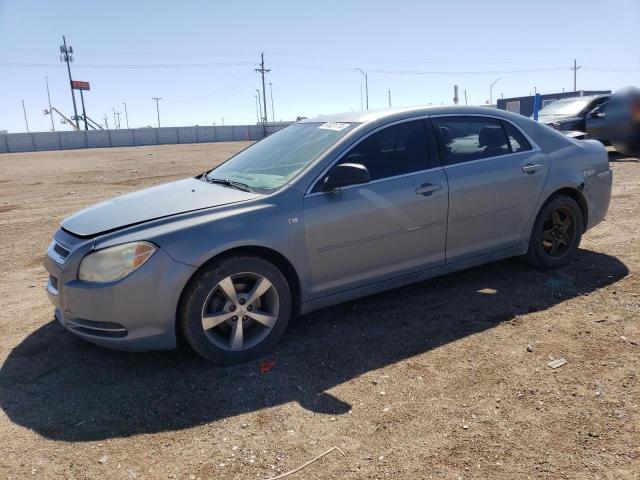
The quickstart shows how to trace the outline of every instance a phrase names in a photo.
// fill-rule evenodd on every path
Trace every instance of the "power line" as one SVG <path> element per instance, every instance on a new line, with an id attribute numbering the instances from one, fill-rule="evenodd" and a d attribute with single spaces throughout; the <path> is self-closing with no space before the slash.
<path id="1" fill-rule="evenodd" d="M 590 66 L 582 66 L 581 68 L 584 70 L 592 71 L 615 72 L 626 72 L 635 73 L 640 72 L 640 68 L 637 69 L 633 68 L 604 67 Z"/>
<path id="2" fill-rule="evenodd" d="M 246 66 L 253 65 L 253 62 L 237 62 L 233 63 L 202 63 L 180 64 L 84 64 L 74 68 L 87 69 L 152 69 L 175 68 L 204 68 Z M 0 67 L 30 67 L 53 68 L 63 68 L 57 64 L 42 63 L 15 62 L 0 63 Z"/>
<path id="3" fill-rule="evenodd" d="M 548 67 L 546 68 L 518 69 L 504 70 L 500 69 L 488 70 L 468 70 L 464 71 L 448 70 L 404 70 L 382 69 L 368 69 L 369 73 L 410 75 L 463 75 L 486 74 L 504 74 L 533 73 L 566 70 L 566 67 Z M 234 63 L 203 63 L 181 64 L 91 64 L 78 65 L 74 68 L 85 69 L 151 69 L 174 68 L 198 68 L 237 67 L 253 65 L 253 62 L 236 62 Z M 354 69 L 350 67 L 313 65 L 282 62 L 272 62 L 273 65 L 289 68 L 350 72 Z M 17 62 L 1 62 L 0 67 L 11 68 L 64 68 L 64 66 L 55 64 L 45 63 Z M 640 72 L 640 67 L 632 67 L 600 66 L 594 65 L 581 67 L 586 70 L 612 72 Z M 394 60 L 389 63 L 398 63 Z"/>

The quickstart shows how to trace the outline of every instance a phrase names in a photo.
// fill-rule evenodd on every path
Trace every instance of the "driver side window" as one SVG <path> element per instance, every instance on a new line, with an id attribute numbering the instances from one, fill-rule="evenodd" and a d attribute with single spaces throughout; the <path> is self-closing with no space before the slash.
<path id="1" fill-rule="evenodd" d="M 371 135 L 354 147 L 340 160 L 337 164 L 352 163 L 364 165 L 368 169 L 371 180 L 377 180 L 429 169 L 426 130 L 423 120 L 415 120 L 388 127 Z"/>

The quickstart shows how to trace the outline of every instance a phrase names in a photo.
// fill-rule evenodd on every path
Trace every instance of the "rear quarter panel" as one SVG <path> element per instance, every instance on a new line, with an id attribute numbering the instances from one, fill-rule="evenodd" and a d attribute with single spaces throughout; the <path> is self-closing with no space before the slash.
<path id="1" fill-rule="evenodd" d="M 586 229 L 591 228 L 603 220 L 609 206 L 611 191 L 611 175 L 606 148 L 599 142 L 594 140 L 578 140 L 566 138 L 566 144 L 547 152 L 550 160 L 550 168 L 543 194 L 537 210 L 556 192 L 565 188 L 571 188 L 579 191 L 585 200 L 587 208 L 587 222 Z"/>

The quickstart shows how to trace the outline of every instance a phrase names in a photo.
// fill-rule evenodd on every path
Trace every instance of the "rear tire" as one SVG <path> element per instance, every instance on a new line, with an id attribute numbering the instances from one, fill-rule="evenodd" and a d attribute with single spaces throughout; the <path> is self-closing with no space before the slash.
<path id="1" fill-rule="evenodd" d="M 583 216 L 579 206 L 571 197 L 564 195 L 557 195 L 548 200 L 541 209 L 535 221 L 531 234 L 528 251 L 524 258 L 526 262 L 538 268 L 553 269 L 566 265 L 574 258 L 578 250 L 584 228 Z"/>
<path id="2" fill-rule="evenodd" d="M 227 365 L 249 361 L 263 355 L 273 348 L 285 331 L 292 312 L 292 295 L 286 279 L 279 269 L 261 257 L 249 255 L 225 257 L 199 271 L 189 283 L 183 295 L 179 311 L 179 322 L 186 341 L 201 356 L 214 363 Z"/>

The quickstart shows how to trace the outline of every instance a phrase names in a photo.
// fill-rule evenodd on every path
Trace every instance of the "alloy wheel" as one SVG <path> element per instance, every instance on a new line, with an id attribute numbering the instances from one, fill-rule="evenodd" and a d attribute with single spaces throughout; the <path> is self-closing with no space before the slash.
<path id="1" fill-rule="evenodd" d="M 202 314 L 202 326 L 208 339 L 219 348 L 229 351 L 241 351 L 249 349 L 258 344 L 270 333 L 277 321 L 280 307 L 278 293 L 272 283 L 265 277 L 256 273 L 244 272 L 225 277 L 219 282 L 209 294 L 203 305 Z"/>
<path id="2" fill-rule="evenodd" d="M 542 231 L 542 245 L 546 254 L 552 257 L 562 257 L 571 247 L 575 239 L 576 233 L 576 223 L 573 212 L 569 208 L 562 206 L 550 212 L 545 220 Z"/>

